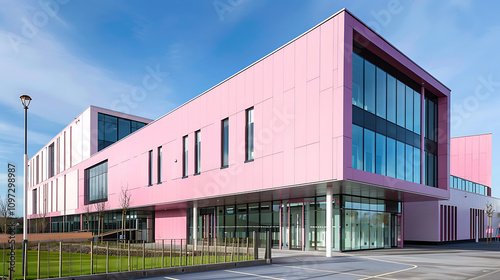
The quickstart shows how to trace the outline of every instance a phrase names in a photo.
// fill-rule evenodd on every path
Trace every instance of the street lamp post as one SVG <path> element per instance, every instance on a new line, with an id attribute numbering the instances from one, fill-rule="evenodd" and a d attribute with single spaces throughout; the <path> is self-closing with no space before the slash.
<path id="1" fill-rule="evenodd" d="M 25 134 L 25 141 L 24 164 L 24 192 L 23 227 L 23 233 L 22 256 L 22 274 L 26 280 L 27 268 L 27 231 L 28 227 L 27 216 L 27 199 L 28 183 L 28 179 L 27 175 L 28 171 L 27 163 L 28 165 L 27 144 L 27 111 L 31 101 L 31 97 L 27 95 L 21 95 L 20 98 L 24 107 L 25 113 L 25 119 L 24 117 L 25 122 L 24 126 Z"/>

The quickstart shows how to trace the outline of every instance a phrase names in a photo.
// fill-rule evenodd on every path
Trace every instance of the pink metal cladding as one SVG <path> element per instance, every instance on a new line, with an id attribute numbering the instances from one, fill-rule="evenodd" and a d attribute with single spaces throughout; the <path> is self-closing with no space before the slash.
<path id="1" fill-rule="evenodd" d="M 451 138 L 451 170 L 450 174 L 464 179 L 491 187 L 492 167 L 492 134 L 484 134 L 482 135 L 477 135 Z"/>

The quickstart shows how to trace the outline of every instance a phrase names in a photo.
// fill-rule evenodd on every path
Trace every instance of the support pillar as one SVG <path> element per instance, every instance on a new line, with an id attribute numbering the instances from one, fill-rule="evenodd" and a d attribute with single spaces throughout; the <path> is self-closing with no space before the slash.
<path id="1" fill-rule="evenodd" d="M 282 249 L 289 249 L 288 242 L 289 242 L 287 233 L 288 227 L 288 221 L 289 217 L 288 212 L 288 200 L 283 200 L 282 203 L 282 218 L 281 216 L 282 222 L 282 240 L 283 246 L 282 244 Z"/>
<path id="2" fill-rule="evenodd" d="M 332 186 L 327 186 L 326 199 L 326 237 L 325 235 L 326 241 L 326 257 L 332 257 L 332 243 L 333 235 L 332 226 L 333 208 L 332 201 L 333 195 L 333 191 Z"/>
<path id="3" fill-rule="evenodd" d="M 193 206 L 193 246 L 194 250 L 197 250 L 198 229 L 198 202 L 196 201 L 194 201 Z"/>

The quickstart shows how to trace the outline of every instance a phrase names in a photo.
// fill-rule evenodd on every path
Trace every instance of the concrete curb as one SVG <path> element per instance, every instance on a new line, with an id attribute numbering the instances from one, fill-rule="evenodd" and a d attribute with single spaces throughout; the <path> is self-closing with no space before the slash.
<path id="1" fill-rule="evenodd" d="M 243 267 L 261 265 L 270 264 L 270 260 L 249 260 L 251 261 L 229 262 L 225 263 L 209 264 L 189 266 L 175 267 L 153 269 L 139 270 L 134 271 L 118 272 L 97 274 L 66 277 L 57 278 L 64 280 L 95 280 L 128 279 L 150 277 L 184 273 L 208 271 L 213 270 L 228 269 L 238 267 Z"/>

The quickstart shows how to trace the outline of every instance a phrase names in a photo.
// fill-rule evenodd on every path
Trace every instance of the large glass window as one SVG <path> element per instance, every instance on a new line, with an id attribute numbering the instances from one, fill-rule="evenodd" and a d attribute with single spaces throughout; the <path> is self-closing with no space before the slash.
<path id="1" fill-rule="evenodd" d="M 387 140 L 387 176 L 391 177 L 396 178 L 396 140 L 393 139 L 388 137 Z"/>
<path id="2" fill-rule="evenodd" d="M 188 175 L 188 137 L 187 135 L 183 137 L 183 173 L 183 177 L 187 177 Z"/>
<path id="3" fill-rule="evenodd" d="M 418 134 L 422 133 L 421 132 L 421 95 L 417 92 L 415 90 L 414 95 L 414 132 Z"/>
<path id="4" fill-rule="evenodd" d="M 98 151 L 99 151 L 114 143 L 146 125 L 147 124 L 135 121 L 121 118 L 100 113 L 98 113 Z"/>
<path id="5" fill-rule="evenodd" d="M 366 110 L 372 113 L 375 113 L 375 66 L 371 63 L 366 60 L 365 59 L 364 72 L 364 98 L 365 110 Z"/>
<path id="6" fill-rule="evenodd" d="M 199 130 L 195 132 L 195 174 L 199 174 L 201 171 L 201 131 Z"/>
<path id="7" fill-rule="evenodd" d="M 363 170 L 363 128 L 360 127 L 356 125 L 352 125 L 352 162 L 353 168 L 361 170 Z"/>
<path id="8" fill-rule="evenodd" d="M 108 162 L 104 161 L 92 167 L 85 169 L 85 200 L 86 204 L 90 204 L 105 201 L 107 201 L 108 197 L 108 174 L 107 176 L 108 168 Z"/>
<path id="9" fill-rule="evenodd" d="M 364 170 L 370 172 L 374 173 L 375 171 L 375 134 L 372 130 L 364 129 Z"/>
<path id="10" fill-rule="evenodd" d="M 386 175 L 386 160 L 387 156 L 386 149 L 386 137 L 383 135 L 377 133 L 376 136 L 376 172 L 377 174 Z"/>
<path id="11" fill-rule="evenodd" d="M 364 68 L 363 63 L 364 65 L 364 60 L 358 55 L 353 53 L 353 72 L 352 99 L 352 104 L 361 108 L 363 108 L 363 95 L 364 85 L 363 87 L 364 81 L 363 74 Z"/>
<path id="12" fill-rule="evenodd" d="M 379 68 L 377 68 L 376 77 L 376 108 L 377 106 L 376 114 L 381 117 L 385 119 L 386 117 L 387 89 L 386 91 L 387 83 L 387 76 L 386 72 L 385 72 Z"/>
<path id="13" fill-rule="evenodd" d="M 402 82 L 398 81 L 397 82 L 397 124 L 402 127 L 405 127 L 405 110 L 406 106 L 405 101 L 405 86 Z"/>
<path id="14" fill-rule="evenodd" d="M 254 158 L 254 111 L 253 107 L 246 111 L 246 160 L 253 160 Z"/>
<path id="15" fill-rule="evenodd" d="M 228 156 L 229 150 L 229 119 L 227 118 L 223 120 L 222 121 L 221 128 L 222 132 L 221 147 L 221 166 L 226 168 L 229 164 L 229 160 Z"/>
<path id="16" fill-rule="evenodd" d="M 36 188 L 32 190 L 32 214 L 37 214 L 38 206 L 37 201 L 38 203 L 37 190 Z"/>
<path id="17" fill-rule="evenodd" d="M 397 101 L 396 88 L 396 79 L 390 75 L 387 75 L 387 120 L 391 121 L 392 123 L 396 123 L 396 112 L 397 104 L 396 99 Z"/>

